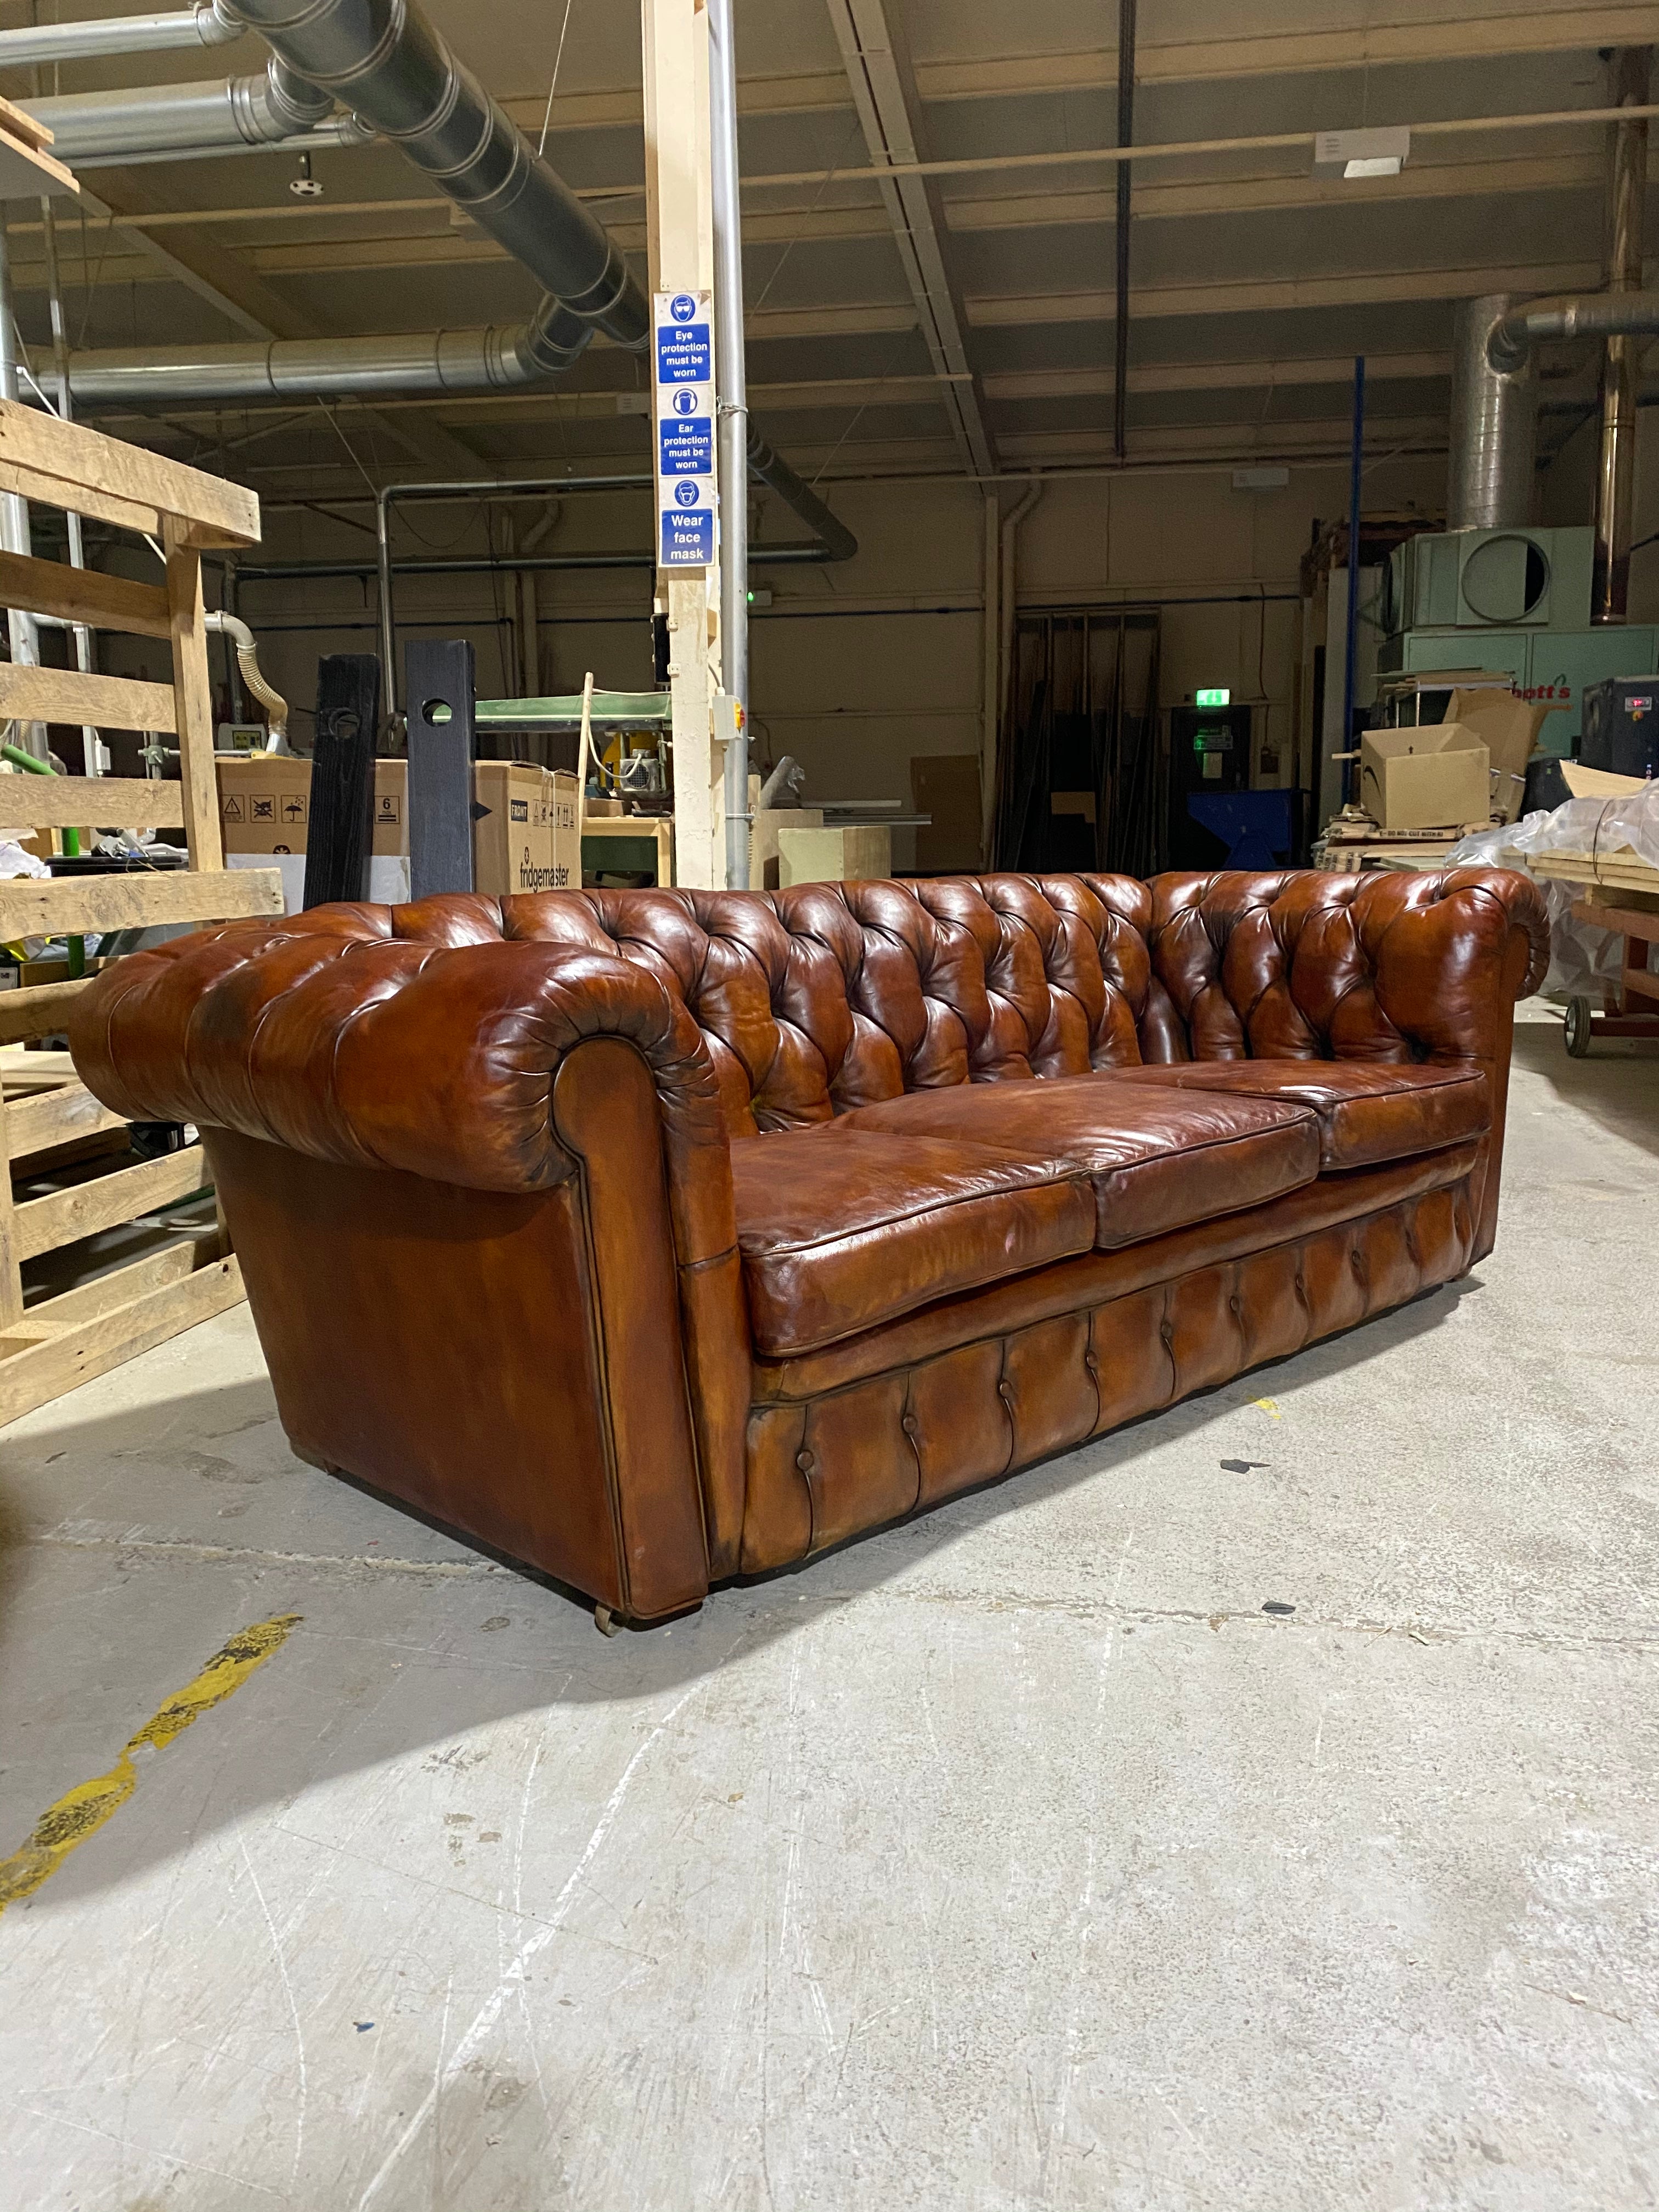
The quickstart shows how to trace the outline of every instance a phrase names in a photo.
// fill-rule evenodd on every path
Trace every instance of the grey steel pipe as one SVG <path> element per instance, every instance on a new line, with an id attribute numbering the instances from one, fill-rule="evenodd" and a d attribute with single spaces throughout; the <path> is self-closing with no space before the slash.
<path id="1" fill-rule="evenodd" d="M 52 154 L 70 164 L 192 149 L 234 149 L 279 143 L 311 131 L 332 115 L 333 97 L 309 84 L 275 57 L 263 74 L 220 81 L 98 91 L 28 100 L 26 112 L 53 132 Z"/>
<path id="2" fill-rule="evenodd" d="M 1604 351 L 1601 382 L 1601 428 L 1595 508 L 1595 546 L 1591 614 L 1596 623 L 1621 623 L 1626 619 L 1636 483 L 1636 457 L 1641 346 L 1636 336 L 1624 332 L 1609 339 Z M 1638 295 L 1642 287 L 1649 130 L 1645 115 L 1614 125 L 1612 133 L 1608 288 L 1611 295 Z M 1646 108 L 1650 91 L 1650 48 L 1623 48 L 1613 60 L 1613 95 L 1621 107 Z"/>
<path id="3" fill-rule="evenodd" d="M 358 118 L 337 112 L 317 126 L 277 139 L 252 142 L 240 138 L 218 143 L 170 146 L 122 152 L 82 155 L 76 161 L 77 174 L 112 167 L 134 167 L 231 157 L 280 151 L 295 153 L 356 148 L 373 143 L 377 134 Z"/>
<path id="4" fill-rule="evenodd" d="M 100 56 L 212 46 L 231 42 L 244 35 L 244 26 L 225 15 L 213 0 L 201 0 L 201 4 L 158 14 L 25 26 L 0 31 L 0 68 L 54 64 Z"/>
<path id="5" fill-rule="evenodd" d="M 1485 353 L 1489 366 L 1495 374 L 1509 374 L 1524 368 L 1536 343 L 1558 340 L 1659 334 L 1659 293 L 1603 294 L 1575 298 L 1544 299 L 1510 307 L 1491 327 Z"/>
<path id="6" fill-rule="evenodd" d="M 71 356 L 70 385 L 77 404 L 93 407 L 134 405 L 160 409 L 252 402 L 477 393 L 541 384 L 574 361 L 586 342 L 587 333 L 548 297 L 532 322 L 517 325 L 355 338 L 237 343 L 196 347 L 114 349 Z M 553 328 L 541 319 L 550 313 Z"/>
<path id="7" fill-rule="evenodd" d="M 618 246 L 555 171 L 537 155 L 503 109 L 460 64 L 413 0 L 225 0 L 229 13 L 263 36 L 276 55 L 306 82 L 321 87 L 374 127 L 529 270 L 566 310 L 561 319 L 544 307 L 538 325 L 556 332 L 558 349 L 567 356 L 593 326 L 628 348 L 644 346 L 650 331 L 649 303 Z"/>
<path id="8" fill-rule="evenodd" d="M 748 465 L 754 475 L 778 493 L 793 512 L 819 536 L 823 549 L 769 547 L 768 557 L 811 558 L 838 562 L 854 558 L 859 550 L 859 539 L 751 425 L 747 437 Z"/>
<path id="9" fill-rule="evenodd" d="M 1491 358 L 1497 334 L 1515 309 L 1510 295 L 1486 295 L 1462 301 L 1456 313 L 1453 347 L 1447 508 L 1449 530 L 1524 526 L 1530 518 L 1536 428 L 1535 399 L 1527 349 L 1502 369 Z"/>
<path id="10" fill-rule="evenodd" d="M 747 404 L 735 41 L 732 0 L 708 0 L 711 171 L 717 400 L 717 457 L 720 538 L 720 647 L 723 690 L 737 702 L 736 734 L 727 744 L 724 768 L 727 888 L 748 889 L 750 882 L 749 770 L 746 721 L 749 693 Z"/>

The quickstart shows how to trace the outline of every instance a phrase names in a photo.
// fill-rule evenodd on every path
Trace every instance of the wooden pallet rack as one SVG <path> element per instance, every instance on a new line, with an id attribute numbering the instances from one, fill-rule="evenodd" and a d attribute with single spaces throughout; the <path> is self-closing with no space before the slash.
<path id="1" fill-rule="evenodd" d="M 243 488 L 13 403 L 0 402 L 0 490 L 140 532 L 160 542 L 166 580 L 146 584 L 15 553 L 0 553 L 0 605 L 168 644 L 173 668 L 170 684 L 0 663 L 0 718 L 164 733 L 177 738 L 179 781 L 0 775 L 0 836 L 48 827 L 156 828 L 188 846 L 187 870 L 0 882 L 0 942 L 281 914 L 283 899 L 277 870 L 226 870 L 219 821 L 201 567 L 203 551 L 258 543 L 258 501 Z M 118 1159 L 122 1123 L 80 1083 L 65 1053 L 0 1049 L 0 1420 L 3 1424 L 234 1304 L 243 1295 L 239 1267 L 220 1229 L 177 1240 L 54 1296 L 27 1304 L 21 1273 L 24 1262 L 143 1217 L 211 1186 L 200 1143 L 17 1200 L 12 1170 L 76 1164 L 104 1150 Z M 0 1047 L 14 1047 L 60 1031 L 85 981 L 64 981 L 0 994 Z"/>

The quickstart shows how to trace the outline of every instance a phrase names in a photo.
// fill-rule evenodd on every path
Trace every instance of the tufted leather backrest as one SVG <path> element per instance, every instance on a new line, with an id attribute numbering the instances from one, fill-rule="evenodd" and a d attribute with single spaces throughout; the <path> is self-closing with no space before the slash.
<path id="1" fill-rule="evenodd" d="M 774 894 L 647 889 L 445 898 L 380 911 L 392 937 L 445 945 L 520 939 L 622 957 L 648 971 L 690 1014 L 708 1048 L 726 1129 L 733 1137 L 803 1126 L 914 1090 L 972 1081 L 1041 1079 L 1146 1061 L 1258 1057 L 1402 1060 L 1479 1054 L 1498 1013 L 1492 988 L 1512 927 L 1531 933 L 1528 989 L 1534 988 L 1547 947 L 1538 900 L 1525 879 L 1486 870 L 1427 873 L 1164 875 L 1146 884 L 1123 877 L 1003 875 L 803 885 Z"/>

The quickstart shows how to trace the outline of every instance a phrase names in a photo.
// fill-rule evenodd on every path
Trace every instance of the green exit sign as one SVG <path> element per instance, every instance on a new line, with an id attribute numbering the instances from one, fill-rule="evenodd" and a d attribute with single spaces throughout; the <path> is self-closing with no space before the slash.
<path id="1" fill-rule="evenodd" d="M 1200 689 L 1195 692 L 1195 704 L 1200 708 L 1225 708 L 1231 704 L 1231 689 Z"/>

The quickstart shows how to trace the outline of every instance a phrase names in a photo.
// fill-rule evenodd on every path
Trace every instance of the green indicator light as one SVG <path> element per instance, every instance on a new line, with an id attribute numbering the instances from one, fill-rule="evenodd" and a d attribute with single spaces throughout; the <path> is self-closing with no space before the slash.
<path id="1" fill-rule="evenodd" d="M 1224 708 L 1231 704 L 1231 692 L 1229 688 L 1200 690 L 1195 692 L 1195 704 L 1200 708 Z"/>

